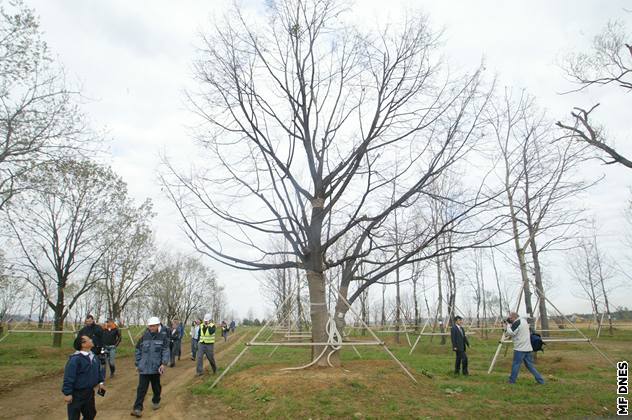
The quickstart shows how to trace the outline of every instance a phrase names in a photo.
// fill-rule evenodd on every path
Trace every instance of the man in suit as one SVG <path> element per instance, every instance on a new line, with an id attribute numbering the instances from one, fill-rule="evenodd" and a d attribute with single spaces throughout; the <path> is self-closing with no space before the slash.
<path id="1" fill-rule="evenodd" d="M 451 339 L 453 350 L 456 354 L 455 367 L 455 374 L 459 374 L 462 366 L 462 375 L 469 375 L 468 368 L 468 360 L 466 352 L 466 346 L 469 347 L 470 345 L 467 337 L 462 326 L 463 320 L 461 316 L 456 316 L 451 329 Z"/>

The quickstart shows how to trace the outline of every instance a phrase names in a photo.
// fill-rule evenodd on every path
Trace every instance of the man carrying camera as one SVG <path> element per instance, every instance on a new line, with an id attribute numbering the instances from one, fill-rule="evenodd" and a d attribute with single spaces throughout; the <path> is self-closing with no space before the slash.
<path id="1" fill-rule="evenodd" d="M 90 337 L 86 335 L 78 335 L 74 341 L 73 346 L 76 351 L 69 358 L 64 370 L 64 376 L 62 390 L 67 407 L 68 417 L 69 420 L 79 420 L 81 415 L 86 420 L 94 419 L 96 415 L 94 388 L 98 385 L 101 397 L 105 394 L 105 389 L 103 384 L 104 378 L 102 370 L 96 356 L 91 351 L 94 345 Z"/>
<path id="2" fill-rule="evenodd" d="M 545 381 L 535 367 L 532 354 L 533 349 L 531 343 L 529 325 L 525 319 L 521 319 L 517 313 L 511 312 L 507 321 L 506 334 L 512 337 L 514 350 L 511 374 L 509 380 L 510 385 L 515 383 L 522 363 L 524 363 L 527 368 L 533 375 L 536 381 L 540 384 L 544 384 Z"/>

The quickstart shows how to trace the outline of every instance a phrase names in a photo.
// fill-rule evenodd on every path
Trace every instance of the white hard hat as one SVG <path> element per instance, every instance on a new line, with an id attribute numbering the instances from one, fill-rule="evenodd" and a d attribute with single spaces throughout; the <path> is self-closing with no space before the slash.
<path id="1" fill-rule="evenodd" d="M 154 325 L 158 325 L 160 324 L 160 320 L 159 318 L 154 316 L 155 317 L 150 317 L 147 322 L 148 327 L 149 326 Z"/>
<path id="2" fill-rule="evenodd" d="M 204 315 L 204 319 L 202 319 L 206 322 L 211 321 L 212 319 L 212 315 L 209 313 L 208 313 Z"/>

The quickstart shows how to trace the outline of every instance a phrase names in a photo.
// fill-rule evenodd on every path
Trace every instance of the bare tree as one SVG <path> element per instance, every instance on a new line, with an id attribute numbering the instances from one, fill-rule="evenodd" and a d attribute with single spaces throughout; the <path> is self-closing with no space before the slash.
<path id="1" fill-rule="evenodd" d="M 314 342 L 327 342 L 327 272 L 341 266 L 340 295 L 336 303 L 336 322 L 343 322 L 347 307 L 343 299 L 356 300 L 368 286 L 382 280 L 399 267 L 414 262 L 435 238 L 434 233 L 402 246 L 398 261 L 392 254 L 395 244 L 381 236 L 395 209 L 403 209 L 427 193 L 424 189 L 462 158 L 481 136 L 481 112 L 488 97 L 481 87 L 480 71 L 458 78 L 445 78 L 435 56 L 436 38 L 421 15 L 378 32 L 363 33 L 345 24 L 339 2 L 332 0 L 281 0 L 268 3 L 268 20 L 252 23 L 237 10 L 204 39 L 204 46 L 195 67 L 203 90 L 190 98 L 197 112 L 206 122 L 208 128 L 199 140 L 208 153 L 208 169 L 188 176 L 171 167 L 171 178 L 163 177 L 165 189 L 179 210 L 190 238 L 199 251 L 230 266 L 248 270 L 260 270 L 298 267 L 305 270 L 309 292 Z M 479 192 L 463 199 L 467 207 L 439 230 L 455 229 L 489 198 Z M 286 255 L 271 250 L 265 245 L 268 235 L 282 237 L 292 247 Z M 362 264 L 372 265 L 361 281 L 356 274 Z M 333 249 L 341 240 L 354 246 L 334 253 Z M 352 296 L 348 296 L 349 285 L 356 281 L 362 282 Z M 389 260 L 378 263 L 374 257 L 388 252 Z M 398 166 L 390 160 L 397 151 L 401 151 Z M 397 192 L 392 195 L 392 184 L 397 179 Z M 314 347 L 314 358 L 324 350 Z M 284 257 L 282 264 L 273 260 L 278 256 Z"/>
<path id="2" fill-rule="evenodd" d="M 0 251 L 0 330 L 3 322 L 6 322 L 8 317 L 13 314 L 14 311 L 25 296 L 25 289 L 19 280 L 12 274 L 2 251 Z"/>
<path id="3" fill-rule="evenodd" d="M 99 281 L 97 267 L 111 242 L 119 239 L 113 234 L 118 228 L 115 215 L 125 201 L 126 187 L 123 181 L 108 168 L 86 161 L 64 160 L 41 166 L 29 174 L 28 181 L 32 187 L 6 206 L 6 213 L 11 233 L 16 244 L 15 269 L 22 273 L 22 277 L 35 287 L 53 311 L 55 331 L 61 331 L 66 317 L 78 299 Z M 53 346 L 61 346 L 61 334 L 53 334 Z"/>
<path id="4" fill-rule="evenodd" d="M 28 187 L 28 184 L 19 184 L 18 180 L 43 162 L 49 162 L 76 150 L 82 142 L 78 141 L 85 130 L 82 121 L 82 117 L 72 99 L 75 94 L 66 88 L 63 71 L 56 69 L 51 59 L 46 43 L 42 40 L 38 20 L 32 9 L 26 7 L 21 0 L 0 4 L 0 139 L 0 210 L 19 189 Z"/>
<path id="5" fill-rule="evenodd" d="M 609 22 L 603 32 L 595 37 L 593 43 L 593 50 L 589 53 L 577 53 L 569 56 L 564 66 L 567 76 L 580 87 L 570 92 L 580 91 L 595 86 L 616 85 L 626 92 L 632 91 L 632 40 L 623 23 L 619 21 Z M 632 161 L 619 153 L 614 149 L 612 139 L 607 139 L 604 130 L 593 123 L 589 118 L 600 104 L 598 103 L 588 108 L 575 107 L 571 114 L 575 123 L 567 123 L 557 122 L 557 126 L 567 131 L 569 139 L 584 142 L 602 153 L 606 157 L 599 158 L 606 164 L 618 163 L 632 169 Z"/>
<path id="6" fill-rule="evenodd" d="M 551 135 L 552 124 L 545 119 L 543 112 L 536 107 L 534 100 L 523 92 L 517 100 L 512 97 L 512 93 L 507 91 L 501 104 L 496 105 L 490 119 L 498 143 L 505 187 L 506 203 L 511 223 L 511 233 L 521 275 L 526 311 L 534 321 L 534 309 L 531 302 L 531 288 L 529 282 L 529 272 L 531 263 L 534 278 L 535 292 L 538 296 L 541 325 L 545 334 L 549 328 L 541 262 L 541 255 L 546 251 L 552 250 L 570 240 L 580 220 L 582 208 L 573 208 L 571 201 L 574 197 L 592 185 L 575 177 L 577 166 L 582 161 L 583 147 L 577 147 L 569 143 L 561 145 Z"/>
<path id="7" fill-rule="evenodd" d="M 152 313 L 168 323 L 174 318 L 178 318 L 186 324 L 193 316 L 200 317 L 205 313 L 211 313 L 215 321 L 219 322 L 220 318 L 226 310 L 223 289 L 218 283 L 215 273 L 203 264 L 199 259 L 178 254 L 173 256 L 163 252 L 159 257 L 161 264 L 152 274 L 148 289 L 148 298 Z"/>

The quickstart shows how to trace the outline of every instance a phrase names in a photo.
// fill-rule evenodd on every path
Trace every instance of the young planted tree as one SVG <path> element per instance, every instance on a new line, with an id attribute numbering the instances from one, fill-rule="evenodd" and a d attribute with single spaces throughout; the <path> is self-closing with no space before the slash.
<path id="1" fill-rule="evenodd" d="M 207 124 L 200 136 L 207 168 L 185 175 L 169 165 L 172 173 L 164 178 L 165 189 L 178 208 L 190 238 L 199 251 L 229 266 L 250 270 L 299 268 L 305 271 L 309 293 L 313 342 L 327 342 L 327 291 L 329 270 L 340 268 L 340 295 L 336 295 L 336 322 L 341 329 L 347 309 L 344 299 L 355 300 L 368 288 L 402 266 L 415 261 L 435 238 L 435 232 L 401 245 L 398 257 L 394 256 L 395 244 L 383 235 L 386 221 L 427 193 L 425 189 L 465 155 L 480 137 L 480 116 L 488 95 L 481 91 L 480 71 L 456 79 L 445 76 L 436 57 L 437 38 L 421 15 L 381 30 L 364 32 L 346 23 L 347 11 L 335 0 L 280 0 L 267 3 L 267 18 L 253 23 L 238 10 L 207 34 L 195 68 L 201 91 L 189 96 L 195 109 Z M 461 198 L 465 208 L 441 227 L 439 234 L 457 227 L 488 199 L 480 193 Z M 268 248 L 269 236 L 281 237 L 290 247 L 286 254 Z M 356 274 L 363 264 L 370 265 L 361 281 Z M 351 282 L 361 282 L 352 296 L 347 296 Z M 317 346 L 312 350 L 315 360 L 325 349 Z M 375 256 L 387 254 L 387 261 L 375 261 Z M 353 245 L 334 250 L 340 241 Z M 396 154 L 400 157 L 397 165 L 391 160 Z"/>
<path id="2" fill-rule="evenodd" d="M 53 312 L 55 331 L 62 331 L 64 322 L 69 312 L 81 296 L 93 288 L 100 279 L 97 267 L 110 245 L 118 239 L 118 220 L 115 216 L 126 199 L 126 184 L 108 168 L 86 161 L 64 160 L 40 166 L 29 174 L 28 181 L 31 187 L 21 195 L 19 200 L 14 200 L 6 205 L 6 213 L 16 250 L 14 265 L 16 271 L 20 272 L 25 280 L 34 286 Z M 61 333 L 53 335 L 53 345 L 59 347 L 61 343 Z"/>
<path id="3" fill-rule="evenodd" d="M 41 38 L 39 22 L 32 9 L 26 7 L 21 0 L 4 2 L 0 6 L 0 139 L 0 210 L 14 194 L 29 184 L 19 183 L 19 179 L 44 162 L 49 162 L 78 149 L 82 142 L 77 141 L 79 135 L 83 130 L 81 116 L 71 99 L 75 95 L 66 88 L 63 72 L 55 67 L 46 44 Z"/>

